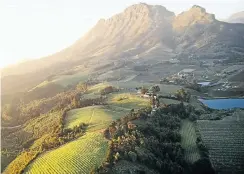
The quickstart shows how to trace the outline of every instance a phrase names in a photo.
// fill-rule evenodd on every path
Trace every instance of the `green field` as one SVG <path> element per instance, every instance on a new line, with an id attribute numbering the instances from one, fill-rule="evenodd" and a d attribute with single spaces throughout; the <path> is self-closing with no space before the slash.
<path id="1" fill-rule="evenodd" d="M 108 95 L 108 106 L 92 106 L 76 109 L 68 111 L 65 119 L 65 123 L 64 128 L 73 128 L 81 123 L 87 123 L 88 125 L 87 131 L 85 135 L 77 139 L 58 148 L 45 153 L 40 156 L 35 160 L 26 168 L 25 173 L 42 174 L 40 173 L 64 174 L 83 173 L 85 174 L 90 172 L 94 167 L 99 166 L 103 162 L 106 157 L 107 152 L 108 148 L 108 143 L 101 132 L 101 130 L 106 128 L 114 120 L 120 118 L 130 112 L 131 108 L 136 108 L 135 109 L 147 106 L 149 102 L 148 99 L 144 99 L 132 94 L 124 93 L 114 93 Z M 94 92 L 105 86 L 101 84 L 89 89 Z"/>
<path id="2" fill-rule="evenodd" d="M 138 109 L 144 107 L 149 106 L 149 99 L 142 98 L 134 94 L 126 93 L 121 93 L 117 94 L 112 94 L 108 95 L 109 97 L 109 102 L 108 102 L 111 107 L 120 107 L 130 109 Z"/>
<path id="3" fill-rule="evenodd" d="M 46 80 L 39 84 L 35 87 L 28 91 L 30 92 L 37 88 L 43 88 L 47 86 L 48 85 L 52 84 L 61 85 L 63 87 L 67 87 L 68 85 L 72 85 L 76 84 L 81 81 L 86 81 L 88 79 L 88 75 L 87 74 L 83 72 L 80 72 L 75 74 L 69 75 L 58 75 L 52 78 L 54 79 L 49 81 Z"/>
<path id="4" fill-rule="evenodd" d="M 97 130 L 106 128 L 112 121 L 117 119 L 126 114 L 125 113 L 125 112 L 120 111 L 116 111 L 106 108 L 108 107 L 102 106 L 89 106 L 91 107 L 86 107 L 78 109 L 74 109 L 68 112 L 67 115 L 65 122 L 65 128 L 72 128 L 75 126 L 80 124 L 81 123 L 86 123 L 90 126 L 88 126 L 88 131 L 91 131 L 91 128 L 94 132 L 95 128 Z"/>
<path id="5" fill-rule="evenodd" d="M 100 91 L 105 88 L 109 86 L 110 86 L 110 84 L 105 82 L 104 83 L 100 83 L 93 86 L 88 89 L 87 93 L 99 93 L 100 95 Z"/>
<path id="6" fill-rule="evenodd" d="M 84 99 L 92 99 L 99 98 L 101 95 L 101 90 L 102 90 L 107 87 L 111 85 L 110 84 L 105 82 L 104 83 L 100 83 L 95 85 L 91 87 L 89 87 L 89 88 L 83 96 Z"/>
<path id="7" fill-rule="evenodd" d="M 62 86 L 66 87 L 66 86 L 75 84 L 81 81 L 84 81 L 88 79 L 88 75 L 87 74 L 83 72 L 80 72 L 75 74 L 69 75 L 60 75 L 55 78 L 52 82 L 53 82 Z"/>
<path id="8" fill-rule="evenodd" d="M 175 94 L 177 90 L 181 89 L 181 86 L 175 85 L 161 84 L 157 84 L 160 88 L 160 90 L 159 94 L 164 95 Z"/>
<path id="9" fill-rule="evenodd" d="M 32 163 L 27 167 L 24 173 L 33 174 L 70 174 L 83 173 L 85 174 L 90 172 L 92 168 L 101 165 L 105 158 L 108 148 L 108 143 L 105 139 L 101 133 L 97 132 L 98 133 L 88 133 L 84 136 L 74 141 L 64 145 L 54 150 L 45 153 L 40 156 Z"/>
<path id="10" fill-rule="evenodd" d="M 50 83 L 46 80 L 36 86 L 30 90 L 28 91 L 30 92 L 37 88 L 40 88 L 45 86 L 49 84 Z"/>
<path id="11" fill-rule="evenodd" d="M 196 138 L 197 138 L 194 126 L 194 123 L 188 120 L 182 120 L 180 133 L 182 138 L 181 142 L 182 146 L 185 151 L 185 160 L 188 162 L 193 163 L 199 159 L 200 159 L 200 156 L 198 148 L 196 142 Z"/>

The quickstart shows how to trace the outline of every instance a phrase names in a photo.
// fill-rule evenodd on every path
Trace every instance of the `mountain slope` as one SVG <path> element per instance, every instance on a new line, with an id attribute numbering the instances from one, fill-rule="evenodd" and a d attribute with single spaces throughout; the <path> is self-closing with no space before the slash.
<path id="1" fill-rule="evenodd" d="M 232 23 L 244 23 L 244 11 L 240 12 L 239 12 L 232 15 L 227 19 L 227 22 Z"/>
<path id="2" fill-rule="evenodd" d="M 210 58 L 221 59 L 226 59 L 236 57 L 243 55 L 244 51 L 244 36 L 243 38 L 244 30 L 244 25 L 240 24 L 231 24 L 219 21 L 215 19 L 214 15 L 208 14 L 204 8 L 198 6 L 194 6 L 188 11 L 183 13 L 176 17 L 173 23 L 174 28 L 177 34 L 176 33 L 177 52 L 181 54 L 184 53 L 188 55 L 192 54 L 197 58 L 206 59 Z"/>
<path id="3" fill-rule="evenodd" d="M 29 61 L 12 67 L 3 69 L 2 74 L 4 76 L 18 74 L 18 76 L 13 76 L 5 77 L 2 81 L 18 81 L 25 76 L 31 76 L 27 74 L 35 72 L 37 79 L 35 79 L 35 85 L 50 75 L 59 73 L 65 70 L 69 70 L 76 66 L 80 65 L 89 66 L 91 74 L 99 70 L 99 74 L 109 71 L 112 67 L 118 69 L 113 62 L 117 62 L 122 69 L 125 64 L 121 63 L 126 60 L 136 60 L 138 64 L 151 64 L 153 60 L 160 61 L 176 57 L 186 60 L 190 55 L 197 59 L 206 59 L 210 58 L 221 59 L 234 59 L 244 55 L 244 24 L 231 24 L 219 21 L 215 19 L 214 15 L 208 14 L 204 8 L 198 6 L 194 6 L 187 11 L 175 16 L 173 12 L 168 11 L 165 7 L 156 5 L 149 5 L 141 3 L 129 7 L 122 12 L 106 20 L 102 19 L 83 37 L 69 47 L 57 53 L 47 57 L 36 60 Z M 3 89 L 10 89 L 4 82 Z"/>
<path id="4" fill-rule="evenodd" d="M 3 70 L 3 75 L 7 75 L 17 73 L 12 71 L 17 68 L 20 69 L 19 73 L 25 73 L 29 71 L 32 71 L 36 68 L 46 68 L 53 64 L 58 63 L 64 61 L 75 61 L 88 58 L 100 56 L 105 57 L 116 57 L 122 53 L 133 48 L 133 52 L 141 52 L 148 47 L 153 46 L 157 43 L 162 39 L 167 38 L 171 28 L 170 23 L 174 16 L 174 13 L 167 11 L 165 7 L 159 6 L 150 6 L 146 4 L 141 3 L 136 5 L 131 6 L 126 9 L 121 13 L 114 16 L 106 20 L 102 19 L 98 21 L 98 22 L 85 36 L 80 39 L 70 47 L 55 54 L 38 60 L 35 60 L 20 64 L 17 66 Z M 39 64 L 33 67 L 34 66 L 30 66 L 34 64 Z M 164 29 L 164 32 L 160 31 Z"/>

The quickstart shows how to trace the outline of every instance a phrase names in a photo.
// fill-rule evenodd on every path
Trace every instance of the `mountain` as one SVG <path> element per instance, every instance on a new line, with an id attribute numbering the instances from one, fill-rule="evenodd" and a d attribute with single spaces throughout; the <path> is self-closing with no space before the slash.
<path id="1" fill-rule="evenodd" d="M 172 32 L 171 25 L 172 20 L 175 16 L 173 12 L 169 12 L 165 7 L 159 6 L 152 6 L 141 3 L 142 4 L 133 5 L 124 10 L 125 11 L 106 20 L 102 19 L 83 37 L 76 42 L 70 47 L 55 54 L 38 60 L 29 61 L 11 69 L 7 69 L 3 70 L 3 75 L 7 75 L 15 73 L 17 68 L 22 68 L 17 73 L 23 73 L 30 72 L 38 68 L 46 68 L 53 64 L 65 61 L 72 62 L 83 59 L 84 60 L 96 57 L 99 57 L 99 59 L 119 57 L 123 56 L 126 54 L 135 54 L 140 53 L 164 39 L 167 39 L 168 36 L 174 36 L 168 32 Z M 165 42 L 167 46 L 169 42 Z M 37 65 L 30 66 L 34 64 Z"/>
<path id="2" fill-rule="evenodd" d="M 99 20 L 95 26 L 83 37 L 78 40 L 71 46 L 55 54 L 42 58 L 22 63 L 12 67 L 3 69 L 2 71 L 3 79 L 3 91 L 13 89 L 20 83 L 24 86 L 28 83 L 20 80 L 24 75 L 29 84 L 34 73 L 36 78 L 31 82 L 32 86 L 37 84 L 50 75 L 55 74 L 79 65 L 90 66 L 90 72 L 95 72 L 96 69 L 102 69 L 107 70 L 102 67 L 111 67 L 115 65 L 113 62 L 117 62 L 117 65 L 123 66 L 122 62 L 126 60 L 132 60 L 138 64 L 152 64 L 152 62 L 161 62 L 172 58 L 185 59 L 192 57 L 196 59 L 230 59 L 234 60 L 244 55 L 244 24 L 233 24 L 217 21 L 213 14 L 207 13 L 205 9 L 199 6 L 194 6 L 187 11 L 182 13 L 177 16 L 172 12 L 168 11 L 165 7 L 158 5 L 150 5 L 143 3 L 130 6 L 121 13 L 117 14 L 106 20 L 104 19 Z M 4 81 L 11 83 L 17 85 L 5 86 Z"/>
<path id="3" fill-rule="evenodd" d="M 237 13 L 236 13 L 230 16 L 226 21 L 230 23 L 244 23 L 244 11 L 242 11 Z"/>
<path id="4" fill-rule="evenodd" d="M 214 14 L 208 14 L 205 9 L 199 6 L 194 6 L 188 11 L 180 14 L 174 19 L 173 25 L 177 32 L 176 37 L 175 43 L 178 45 L 176 49 L 179 55 L 185 54 L 187 55 L 191 54 L 197 58 L 202 59 L 206 59 L 210 58 L 217 59 L 234 59 L 237 57 L 243 56 L 244 50 L 243 34 L 244 32 L 244 25 L 240 24 L 231 24 L 223 22 L 216 20 Z"/>

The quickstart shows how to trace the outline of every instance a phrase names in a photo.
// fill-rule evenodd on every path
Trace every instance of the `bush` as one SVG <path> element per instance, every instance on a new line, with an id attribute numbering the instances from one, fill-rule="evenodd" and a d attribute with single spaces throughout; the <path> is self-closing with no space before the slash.
<path id="1" fill-rule="evenodd" d="M 135 152 L 129 151 L 128 154 L 129 157 L 132 162 L 135 162 L 137 159 L 137 154 Z"/>
<path id="2" fill-rule="evenodd" d="M 197 119 L 197 115 L 193 113 L 191 113 L 189 117 L 190 121 L 196 121 Z"/>
<path id="3" fill-rule="evenodd" d="M 114 88 L 111 86 L 107 86 L 109 87 L 106 87 L 100 91 L 101 95 L 104 95 L 114 92 Z"/>

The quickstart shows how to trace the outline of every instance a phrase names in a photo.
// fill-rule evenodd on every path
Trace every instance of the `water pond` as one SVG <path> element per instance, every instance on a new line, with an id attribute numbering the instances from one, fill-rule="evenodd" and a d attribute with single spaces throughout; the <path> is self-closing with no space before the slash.
<path id="1" fill-rule="evenodd" d="M 213 99 L 207 100 L 203 99 L 199 99 L 202 103 L 210 108 L 217 109 L 225 109 L 240 108 L 244 108 L 244 99 Z"/>

